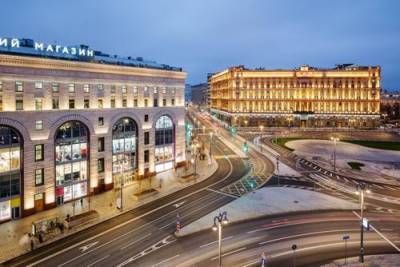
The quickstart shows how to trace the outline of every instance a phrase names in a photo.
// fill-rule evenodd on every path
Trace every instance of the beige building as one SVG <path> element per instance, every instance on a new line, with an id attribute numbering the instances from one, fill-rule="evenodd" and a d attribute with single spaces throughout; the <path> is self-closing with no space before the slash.
<path id="1" fill-rule="evenodd" d="M 122 58 L 112 57 L 84 46 L 60 48 L 57 53 L 55 46 L 51 49 L 39 45 L 31 40 L 21 39 L 17 45 L 0 38 L 0 222 L 27 215 L 84 197 L 92 192 L 97 193 L 120 186 L 122 177 L 125 184 L 144 177 L 173 168 L 185 163 L 184 130 L 184 88 L 186 73 L 180 69 L 137 58 Z M 84 55 L 79 54 L 82 49 L 86 51 Z"/>
<path id="2" fill-rule="evenodd" d="M 331 69 L 314 68 L 306 65 L 294 70 L 269 70 L 259 69 L 249 70 L 242 66 L 230 68 L 209 77 L 209 106 L 211 113 L 232 125 L 253 126 L 287 126 L 310 127 L 375 127 L 379 125 L 380 113 L 380 67 L 371 66 L 367 67 L 344 64 Z"/>

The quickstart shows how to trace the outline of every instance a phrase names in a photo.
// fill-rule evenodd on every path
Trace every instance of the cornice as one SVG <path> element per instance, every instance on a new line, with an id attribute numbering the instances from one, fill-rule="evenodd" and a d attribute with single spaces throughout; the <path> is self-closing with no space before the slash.
<path id="1" fill-rule="evenodd" d="M 25 68 L 46 69 L 57 70 L 72 71 L 87 72 L 107 74 L 132 75 L 150 77 L 157 77 L 177 79 L 185 79 L 187 75 L 186 72 L 182 72 L 147 68 L 143 68 L 105 64 L 85 62 L 70 61 L 57 59 L 51 59 L 35 57 L 20 56 L 0 54 L 0 66 L 18 67 Z"/>

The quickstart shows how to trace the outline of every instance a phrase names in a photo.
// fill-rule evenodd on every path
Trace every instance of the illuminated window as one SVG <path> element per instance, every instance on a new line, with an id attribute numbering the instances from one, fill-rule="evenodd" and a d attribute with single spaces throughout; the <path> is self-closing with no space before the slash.
<path id="1" fill-rule="evenodd" d="M 104 164 L 104 158 L 99 158 L 98 161 L 98 173 L 103 173 L 105 171 Z"/>
<path id="2" fill-rule="evenodd" d="M 42 110 L 43 106 L 43 99 L 41 98 L 35 98 L 35 110 Z"/>
<path id="3" fill-rule="evenodd" d="M 23 90 L 23 82 L 19 81 L 16 81 L 15 84 L 15 88 L 16 92 L 23 92 L 24 88 Z"/>
<path id="4" fill-rule="evenodd" d="M 71 83 L 69 84 L 68 85 L 68 92 L 70 93 L 74 93 L 75 91 L 75 84 Z"/>
<path id="5" fill-rule="evenodd" d="M 43 144 L 39 144 L 34 146 L 35 154 L 35 161 L 43 161 L 44 159 L 44 146 Z"/>
<path id="6" fill-rule="evenodd" d="M 122 94 L 126 94 L 127 93 L 127 89 L 126 85 L 123 85 L 121 88 L 121 90 Z"/>
<path id="7" fill-rule="evenodd" d="M 23 110 L 23 100 L 21 99 L 17 99 L 16 102 L 16 110 Z"/>
<path id="8" fill-rule="evenodd" d="M 42 168 L 40 169 L 36 169 L 35 172 L 35 186 L 40 186 L 44 184 L 44 169 Z"/>
<path id="9" fill-rule="evenodd" d="M 35 129 L 38 130 L 42 130 L 43 128 L 43 121 L 42 120 L 39 120 L 35 121 Z"/>
<path id="10" fill-rule="evenodd" d="M 42 89 L 43 87 L 43 83 L 41 82 L 35 82 L 35 89 Z"/>
<path id="11" fill-rule="evenodd" d="M 52 92 L 56 93 L 59 92 L 59 88 L 60 88 L 58 83 L 52 83 Z"/>
<path id="12" fill-rule="evenodd" d="M 116 104 L 115 96 L 112 96 L 110 102 L 110 104 L 111 108 L 115 108 Z"/>
<path id="13" fill-rule="evenodd" d="M 103 99 L 98 99 L 98 108 L 103 108 Z"/>
<path id="14" fill-rule="evenodd" d="M 89 84 L 85 84 L 83 85 L 84 93 L 89 93 Z"/>

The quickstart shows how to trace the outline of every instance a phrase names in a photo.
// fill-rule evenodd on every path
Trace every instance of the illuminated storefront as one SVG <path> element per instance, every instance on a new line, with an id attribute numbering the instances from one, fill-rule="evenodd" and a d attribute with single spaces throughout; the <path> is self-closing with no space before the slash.
<path id="1" fill-rule="evenodd" d="M 20 136 L 17 131 L 9 127 L 4 126 L 0 126 L 0 221 L 8 220 L 12 218 L 16 218 L 20 217 L 20 203 L 21 183 L 22 141 Z"/>
<path id="2" fill-rule="evenodd" d="M 75 199 L 79 199 L 87 194 L 88 174 L 88 132 L 86 126 L 79 122 L 75 121 L 65 123 L 57 130 L 55 140 L 55 148 L 56 180 L 56 195 L 57 205 L 61 205 L 65 202 Z"/>
<path id="3" fill-rule="evenodd" d="M 156 121 L 155 134 L 155 168 L 156 172 L 161 172 L 170 169 L 174 167 L 174 149 L 175 145 L 174 134 L 174 126 L 172 121 L 169 116 L 163 115 Z"/>
<path id="4" fill-rule="evenodd" d="M 124 184 L 131 183 L 134 179 L 137 173 L 137 147 L 138 149 L 137 140 L 137 126 L 134 120 L 130 118 L 122 118 L 117 121 L 113 127 L 113 139 L 112 144 L 113 162 L 112 169 L 114 184 L 115 187 L 119 187 L 121 184 L 121 171 L 124 178 Z"/>

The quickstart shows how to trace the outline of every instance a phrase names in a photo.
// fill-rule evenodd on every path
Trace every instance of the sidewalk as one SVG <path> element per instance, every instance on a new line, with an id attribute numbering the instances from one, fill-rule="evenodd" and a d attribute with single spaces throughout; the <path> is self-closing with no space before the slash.
<path id="1" fill-rule="evenodd" d="M 156 189 L 158 193 L 144 198 L 140 200 L 136 200 L 133 194 L 137 192 L 139 185 L 135 183 L 125 187 L 123 193 L 123 197 L 124 201 L 123 206 L 125 212 L 175 192 L 186 187 L 202 181 L 211 176 L 217 170 L 218 165 L 214 159 L 209 166 L 207 158 L 206 159 L 197 161 L 197 179 L 185 182 L 178 178 L 185 172 L 183 168 L 175 170 L 171 170 L 158 174 L 152 178 L 152 188 Z M 0 225 L 0 260 L 0 264 L 7 260 L 18 256 L 30 250 L 30 246 L 26 238 L 26 233 L 31 232 L 31 228 L 32 222 L 47 218 L 57 217 L 64 219 L 67 214 L 73 215 L 72 202 L 62 206 L 48 210 L 14 221 L 7 222 Z M 121 214 L 120 210 L 116 208 L 116 199 L 119 197 L 120 189 L 115 189 L 91 197 L 90 202 L 91 210 L 95 210 L 99 213 L 99 218 L 83 226 L 68 230 L 54 238 L 41 244 L 36 244 L 36 247 L 40 245 L 44 245 L 61 238 L 72 234 L 108 219 Z M 75 209 L 75 214 L 80 214 L 81 212 L 88 211 L 89 206 L 86 198 L 82 206 L 78 200 Z M 162 180 L 162 187 L 160 188 L 160 180 Z M 189 166 L 189 173 L 192 166 Z"/>
<path id="2" fill-rule="evenodd" d="M 321 265 L 321 267 L 376 267 L 400 267 L 400 255 L 398 254 L 387 254 L 385 255 L 366 255 L 364 264 L 360 263 L 359 262 L 359 258 L 357 257 L 348 258 L 347 260 L 347 264 L 345 264 L 345 260 L 343 259 L 336 260 L 329 264 Z"/>

